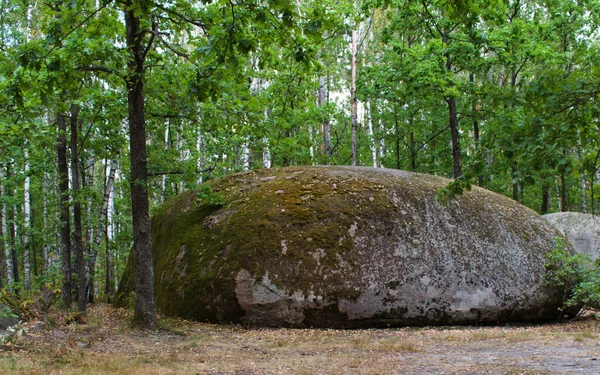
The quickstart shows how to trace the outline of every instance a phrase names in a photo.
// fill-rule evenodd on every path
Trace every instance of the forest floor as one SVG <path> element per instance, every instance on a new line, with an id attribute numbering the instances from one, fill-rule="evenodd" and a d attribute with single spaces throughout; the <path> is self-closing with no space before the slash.
<path id="1" fill-rule="evenodd" d="M 50 316 L 56 325 L 49 327 L 39 322 L 29 322 L 27 333 L 15 343 L 0 345 L 0 374 L 234 374 L 238 375 L 261 374 L 600 374 L 600 322 L 591 314 L 573 321 L 555 324 L 472 327 L 411 328 L 360 330 L 296 329 L 251 329 L 234 326 L 215 325 L 163 318 L 159 321 L 165 329 L 158 332 L 139 332 L 129 328 L 131 313 L 100 303 L 88 307 L 88 324 L 67 324 L 68 313 L 52 310 Z"/>

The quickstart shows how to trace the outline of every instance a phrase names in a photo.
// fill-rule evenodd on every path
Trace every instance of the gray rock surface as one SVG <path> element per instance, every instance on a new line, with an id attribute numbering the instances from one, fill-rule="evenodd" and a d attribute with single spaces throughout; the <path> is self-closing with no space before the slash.
<path id="1" fill-rule="evenodd" d="M 600 257 L 600 217 L 591 214 L 571 212 L 564 212 L 560 213 L 554 213 L 541 216 L 562 233 L 569 240 L 575 251 L 590 256 L 591 259 L 594 260 Z"/>
<path id="2" fill-rule="evenodd" d="M 187 192 L 166 203 L 153 217 L 153 235 L 157 306 L 162 314 L 223 323 L 240 323 L 263 326 L 322 327 L 378 327 L 414 325 L 491 323 L 513 321 L 539 321 L 557 318 L 561 295 L 543 285 L 545 254 L 553 248 L 553 237 L 560 234 L 533 211 L 505 197 L 476 187 L 443 207 L 435 198 L 436 191 L 450 181 L 439 177 L 394 170 L 353 167 L 293 167 L 246 172 L 208 182 L 225 203 L 221 207 L 201 203 L 196 192 Z M 132 285 L 131 271 L 126 271 L 119 290 L 126 296 Z"/>

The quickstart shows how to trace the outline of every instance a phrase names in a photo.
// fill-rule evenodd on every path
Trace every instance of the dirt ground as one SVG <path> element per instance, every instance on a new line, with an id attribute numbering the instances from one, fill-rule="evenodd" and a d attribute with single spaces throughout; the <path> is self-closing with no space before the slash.
<path id="1" fill-rule="evenodd" d="M 165 329 L 158 332 L 140 332 L 129 329 L 130 313 L 126 310 L 113 308 L 105 303 L 89 307 L 87 324 L 66 324 L 68 317 L 66 313 L 55 310 L 50 314 L 55 326 L 44 325 L 40 322 L 29 322 L 27 333 L 15 343 L 0 346 L 0 374 L 278 374 L 600 374 L 600 323 L 593 314 L 565 323 L 510 326 L 379 329 L 367 330 L 279 329 L 251 329 L 235 326 L 221 326 L 164 318 L 159 321 Z"/>

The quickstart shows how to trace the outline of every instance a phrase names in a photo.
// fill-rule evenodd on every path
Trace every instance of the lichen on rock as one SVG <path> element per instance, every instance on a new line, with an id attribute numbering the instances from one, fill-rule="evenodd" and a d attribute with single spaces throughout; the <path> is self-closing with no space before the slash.
<path id="1" fill-rule="evenodd" d="M 203 203 L 193 191 L 184 193 L 167 202 L 153 217 L 153 244 L 157 307 L 162 314 L 213 322 L 240 323 L 265 326 L 320 327 L 360 327 L 438 324 L 492 323 L 504 321 L 529 321 L 554 319 L 561 301 L 560 295 L 543 284 L 545 254 L 553 248 L 552 238 L 559 233 L 531 210 L 505 197 L 476 187 L 445 206 L 435 200 L 435 191 L 447 185 L 448 179 L 402 171 L 371 168 L 318 166 L 259 170 L 237 174 L 206 182 L 225 204 L 218 206 Z M 125 277 L 120 290 L 126 292 L 131 284 L 130 274 Z"/>

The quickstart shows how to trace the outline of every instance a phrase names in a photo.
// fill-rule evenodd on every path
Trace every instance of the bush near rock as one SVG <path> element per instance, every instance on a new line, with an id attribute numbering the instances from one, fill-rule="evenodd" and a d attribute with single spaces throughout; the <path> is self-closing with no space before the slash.
<path id="1" fill-rule="evenodd" d="M 157 307 L 162 314 L 205 321 L 265 326 L 318 327 L 379 327 L 411 325 L 492 323 L 514 321 L 539 321 L 557 318 L 562 295 L 552 288 L 543 285 L 545 254 L 553 248 L 553 237 L 560 234 L 533 211 L 505 197 L 476 187 L 444 206 L 434 199 L 436 191 L 448 184 L 449 180 L 434 176 L 384 169 L 321 166 L 258 170 L 224 177 L 207 183 L 216 199 L 207 199 L 206 187 L 177 196 L 155 212 L 152 225 Z M 133 287 L 130 264 L 120 286 L 121 296 L 128 296 Z"/>

